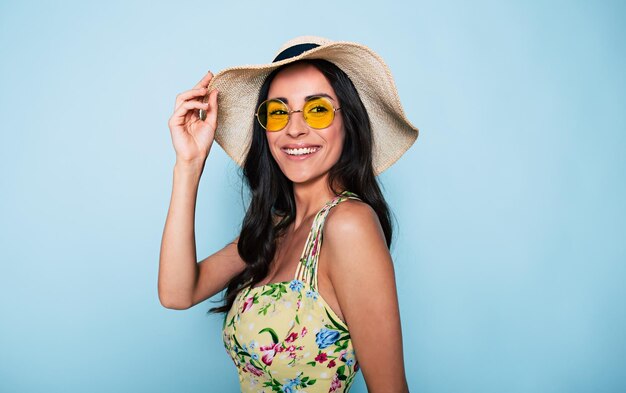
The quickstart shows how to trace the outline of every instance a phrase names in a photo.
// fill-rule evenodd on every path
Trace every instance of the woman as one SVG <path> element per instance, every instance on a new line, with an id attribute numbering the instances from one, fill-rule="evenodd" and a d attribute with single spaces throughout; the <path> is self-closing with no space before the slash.
<path id="1" fill-rule="evenodd" d="M 391 75 L 381 59 L 367 47 L 351 43 L 334 42 L 316 37 L 299 37 L 285 44 L 271 64 L 230 68 L 213 77 L 210 72 L 192 89 L 177 96 L 175 110 L 169 122 L 176 156 L 172 197 L 162 241 L 158 285 L 160 302 L 167 308 L 187 309 L 226 289 L 225 304 L 211 311 L 225 312 L 224 345 L 238 369 L 242 391 L 326 392 L 348 391 L 357 371 L 362 369 L 369 392 L 408 392 L 404 368 L 400 321 L 392 260 L 389 253 L 392 235 L 389 212 L 375 176 L 394 163 L 416 140 L 419 131 L 403 115 Z M 252 193 L 239 237 L 219 251 L 196 264 L 194 229 L 194 213 L 198 183 L 214 138 L 237 163 L 243 166 L 243 175 Z"/>

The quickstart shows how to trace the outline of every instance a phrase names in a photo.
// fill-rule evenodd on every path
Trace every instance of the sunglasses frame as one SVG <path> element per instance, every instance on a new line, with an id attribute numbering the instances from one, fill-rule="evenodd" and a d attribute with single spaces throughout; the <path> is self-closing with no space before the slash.
<path id="1" fill-rule="evenodd" d="M 291 110 L 288 104 L 277 98 L 265 100 L 259 105 L 255 114 L 254 115 L 261 126 L 264 129 L 268 132 L 277 132 L 283 130 L 289 123 L 291 119 L 291 113 L 302 112 L 304 117 L 303 108 L 299 110 Z M 277 101 L 283 104 L 287 109 L 287 113 L 288 119 L 286 124 L 281 128 L 277 130 L 268 130 L 262 123 L 259 117 L 259 111 L 263 105 L 271 101 Z M 329 127 L 333 123 L 335 116 L 336 111 L 340 110 L 342 108 L 340 107 L 335 108 L 330 99 L 324 96 L 313 96 L 305 102 L 305 104 L 316 99 L 322 99 L 328 102 L 333 110 L 333 117 L 331 121 L 328 126 L 321 128 L 317 128 L 310 125 L 306 120 L 306 118 L 304 118 L 306 124 L 310 127 L 314 129 L 324 129 Z"/>

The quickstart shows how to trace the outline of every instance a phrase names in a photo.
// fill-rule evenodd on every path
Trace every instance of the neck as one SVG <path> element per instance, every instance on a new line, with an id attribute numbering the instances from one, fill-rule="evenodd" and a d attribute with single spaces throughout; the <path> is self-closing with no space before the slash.
<path id="1" fill-rule="evenodd" d="M 328 185 L 328 173 L 326 175 L 305 183 L 293 183 L 293 190 L 296 207 L 296 216 L 294 222 L 294 230 L 300 227 L 302 223 L 314 215 L 318 213 L 321 208 L 336 195 Z M 343 188 L 337 188 L 339 191 Z"/>

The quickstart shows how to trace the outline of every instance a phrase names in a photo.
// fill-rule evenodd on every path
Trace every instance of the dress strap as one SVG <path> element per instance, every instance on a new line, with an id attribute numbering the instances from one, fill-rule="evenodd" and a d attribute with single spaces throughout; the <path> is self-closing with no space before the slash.
<path id="1" fill-rule="evenodd" d="M 295 279 L 307 283 L 315 290 L 317 290 L 318 281 L 317 280 L 317 266 L 323 238 L 322 231 L 325 220 L 331 208 L 348 199 L 352 199 L 361 200 L 358 195 L 346 190 L 325 204 L 325 206 L 319 211 L 315 217 L 304 247 L 295 275 Z"/>

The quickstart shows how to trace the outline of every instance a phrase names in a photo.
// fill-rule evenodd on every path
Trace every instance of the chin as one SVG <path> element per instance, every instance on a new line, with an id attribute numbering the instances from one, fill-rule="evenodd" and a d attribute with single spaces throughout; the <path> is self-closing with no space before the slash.
<path id="1" fill-rule="evenodd" d="M 330 168 L 325 170 L 319 171 L 320 170 L 313 171 L 302 168 L 301 170 L 297 170 L 293 168 L 282 168 L 285 175 L 293 184 L 304 184 L 317 182 L 320 179 L 328 177 L 328 172 Z"/>
<path id="2" fill-rule="evenodd" d="M 312 173 L 308 171 L 289 171 L 285 172 L 285 176 L 294 184 L 303 184 L 313 182 L 324 176 L 328 173 L 327 171 L 322 173 Z"/>

